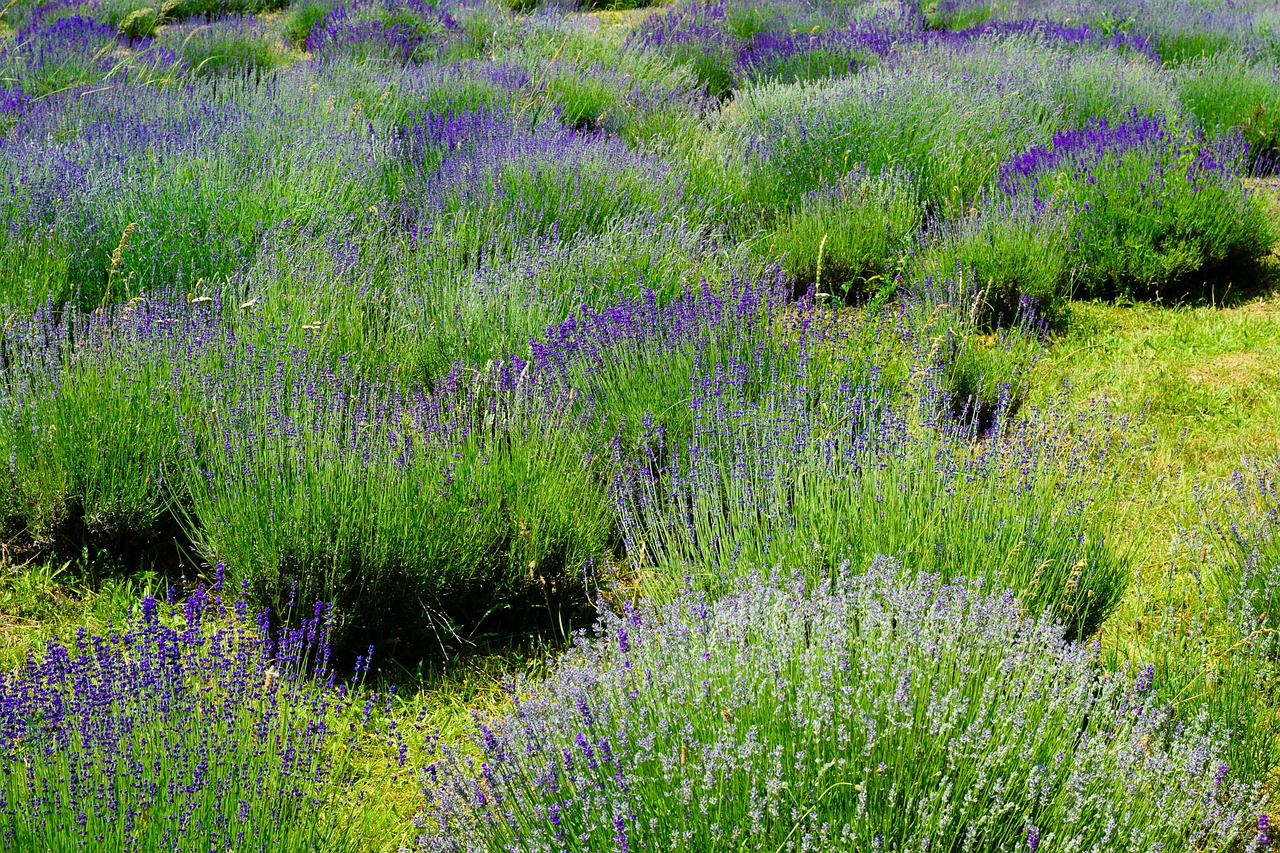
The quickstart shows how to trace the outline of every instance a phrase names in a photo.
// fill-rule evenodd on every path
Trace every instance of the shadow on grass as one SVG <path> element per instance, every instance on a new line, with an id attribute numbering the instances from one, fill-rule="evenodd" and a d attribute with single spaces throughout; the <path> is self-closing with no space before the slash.
<path id="1" fill-rule="evenodd" d="M 1280 292 L 1280 254 L 1274 254 L 1253 264 L 1225 266 L 1204 271 L 1185 279 L 1170 287 L 1156 292 L 1155 304 L 1170 306 L 1235 308 L 1261 298 Z"/>

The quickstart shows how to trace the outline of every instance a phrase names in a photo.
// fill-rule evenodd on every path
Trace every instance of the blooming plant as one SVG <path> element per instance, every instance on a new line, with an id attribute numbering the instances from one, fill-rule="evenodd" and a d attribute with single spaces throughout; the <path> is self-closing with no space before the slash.
<path id="1" fill-rule="evenodd" d="M 1068 215 L 1066 256 L 1074 261 L 1074 280 L 1085 294 L 1118 293 L 1146 297 L 1199 271 L 1230 263 L 1249 263 L 1264 255 L 1275 242 L 1275 227 L 1241 184 L 1246 148 L 1237 137 L 1208 139 L 1160 118 L 1135 113 L 1115 125 L 1096 118 L 1079 130 L 1056 133 L 1051 146 L 1033 146 L 1000 166 L 997 186 L 1010 195 L 1026 195 Z"/>
<path id="2" fill-rule="evenodd" d="M 1149 668 L 1113 671 L 1101 665 L 1096 644 L 1065 642 L 1060 624 L 1027 615 L 1014 596 L 970 583 L 943 584 L 929 575 L 902 584 L 900 566 L 881 558 L 862 576 L 843 569 L 810 593 L 799 579 L 756 576 L 719 602 L 693 592 L 664 607 L 629 608 L 603 617 L 592 637 L 583 637 L 543 683 L 517 685 L 511 714 L 478 726 L 472 758 L 442 746 L 424 776 L 429 806 L 420 818 L 420 849 L 433 851 L 634 850 L 994 850 L 1225 851 L 1241 839 L 1240 823 L 1257 813 L 1258 790 L 1235 776 L 1221 758 L 1229 735 L 1192 709 L 1176 710 L 1153 699 Z"/>
<path id="3" fill-rule="evenodd" d="M 354 683 L 338 684 L 329 664 L 328 631 L 334 614 L 322 604 L 296 628 L 272 631 L 266 612 L 252 617 L 244 600 L 224 601 L 217 585 L 211 590 L 199 588 L 177 608 L 147 596 L 128 623 L 100 637 L 81 631 L 69 646 L 53 640 L 14 674 L 0 675 L 0 848 L 17 851 L 115 850 L 120 851 L 324 851 L 349 849 L 351 829 L 325 810 L 338 805 L 344 758 L 372 707 L 355 706 Z M 357 663 L 357 674 L 368 667 L 367 660 Z"/>

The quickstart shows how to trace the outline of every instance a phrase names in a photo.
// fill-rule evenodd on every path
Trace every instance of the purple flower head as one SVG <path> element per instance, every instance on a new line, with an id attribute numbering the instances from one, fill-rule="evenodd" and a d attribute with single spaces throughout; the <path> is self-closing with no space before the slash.
<path id="1" fill-rule="evenodd" d="M 486 754 L 498 760 L 502 760 L 503 754 L 502 746 L 498 738 L 492 730 L 486 725 L 481 725 L 482 738 L 484 747 Z"/>
<path id="2" fill-rule="evenodd" d="M 626 825 L 624 820 L 620 815 L 614 818 L 615 837 L 613 838 L 619 853 L 628 853 L 630 847 L 626 829 Z"/>
<path id="3" fill-rule="evenodd" d="M 1018 192 L 1024 180 L 1051 170 L 1068 161 L 1089 163 L 1096 162 L 1108 156 L 1115 157 L 1133 149 L 1170 145 L 1175 138 L 1164 117 L 1142 115 L 1135 110 L 1129 117 L 1113 126 L 1104 118 L 1093 118 L 1083 129 L 1056 132 L 1050 146 L 1035 146 L 1000 165 L 997 175 L 997 186 L 1010 195 Z"/>
<path id="4" fill-rule="evenodd" d="M 12 89 L 0 88 L 0 114 L 22 115 L 30 102 L 30 98 L 26 96 L 22 88 L 16 86 Z"/>

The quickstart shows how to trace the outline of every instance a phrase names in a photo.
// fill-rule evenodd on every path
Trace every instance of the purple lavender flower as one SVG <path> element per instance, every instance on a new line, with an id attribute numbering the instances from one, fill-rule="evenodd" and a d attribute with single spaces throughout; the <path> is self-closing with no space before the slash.
<path id="1" fill-rule="evenodd" d="M 219 597 L 200 588 L 179 610 L 161 608 L 153 597 L 143 599 L 140 617 L 106 636 L 81 634 L 73 651 L 53 640 L 15 673 L 0 676 L 0 770 L 8 781 L 0 797 L 0 849 L 36 849 L 59 843 L 133 851 L 151 850 L 204 851 L 234 837 L 240 849 L 267 851 L 286 843 L 321 844 L 319 804 L 331 776 L 330 726 L 349 712 L 353 693 L 325 687 L 330 613 L 296 627 L 265 634 L 246 621 L 216 625 L 224 604 Z"/>
<path id="2" fill-rule="evenodd" d="M 0 114 L 23 115 L 30 100 L 19 86 L 10 89 L 0 88 Z"/>

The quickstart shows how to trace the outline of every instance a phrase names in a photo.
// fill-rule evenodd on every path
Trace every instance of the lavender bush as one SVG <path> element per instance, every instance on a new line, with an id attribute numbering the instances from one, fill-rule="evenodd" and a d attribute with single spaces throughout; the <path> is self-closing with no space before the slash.
<path id="1" fill-rule="evenodd" d="M 1280 67 L 1275 60 L 1255 59 L 1236 53 L 1226 52 L 1197 60 L 1180 69 L 1178 79 L 1180 99 L 1186 112 L 1211 134 L 1240 134 L 1248 147 L 1248 157 L 1255 168 L 1272 169 L 1280 146 L 1280 104 L 1276 94 L 1280 89 Z"/>
<path id="2" fill-rule="evenodd" d="M 1267 254 L 1278 239 L 1273 225 L 1240 180 L 1245 150 L 1238 137 L 1212 140 L 1189 133 L 1163 119 L 1134 115 L 1114 125 L 1098 118 L 1078 131 L 1057 133 L 1051 146 L 1034 146 L 1001 164 L 997 184 L 1008 195 L 1026 195 L 1049 210 L 1066 210 L 1068 243 L 1066 256 L 1072 260 L 1079 289 L 1086 294 L 1119 293 L 1145 297 L 1214 266 L 1247 264 Z"/>
<path id="3" fill-rule="evenodd" d="M 328 10 L 321 25 L 312 28 L 305 41 L 307 50 L 323 58 L 347 56 L 363 61 L 384 59 L 402 62 L 418 62 L 457 52 L 458 59 L 467 52 L 465 35 L 460 26 L 447 12 L 417 0 L 398 0 L 389 4 L 375 0 L 355 0 Z"/>
<path id="4" fill-rule="evenodd" d="M 805 572 L 816 585 L 846 559 L 861 567 L 876 554 L 898 555 L 908 564 L 944 576 L 978 578 L 1013 588 L 1033 611 L 1049 610 L 1084 635 L 1094 630 L 1119 599 L 1128 580 L 1128 559 L 1112 540 L 1118 508 L 1113 496 L 1125 453 L 1108 428 L 1092 437 L 1051 409 L 1014 422 L 1009 416 L 1014 388 L 1003 385 L 991 411 L 988 435 L 972 398 L 957 404 L 945 382 L 950 364 L 944 309 L 927 316 L 872 321 L 861 327 L 803 317 L 786 382 L 767 381 L 776 366 L 756 355 L 695 364 L 688 405 L 693 423 L 686 435 L 668 435 L 663 425 L 654 425 L 641 442 L 642 452 L 615 489 L 629 553 L 641 571 L 652 565 L 661 583 L 688 583 L 715 590 L 757 567 L 774 566 Z M 895 364 L 866 356 L 902 347 L 919 349 L 913 359 Z"/>
<path id="5" fill-rule="evenodd" d="M 470 251 L 511 240 L 511 235 L 572 237 L 604 231 L 619 220 L 646 213 L 665 220 L 678 220 L 701 207 L 686 189 L 680 169 L 629 148 L 623 141 L 599 133 L 574 131 L 536 120 L 530 125 L 497 111 L 421 116 L 407 132 L 406 148 L 407 174 L 403 180 L 417 188 L 408 203 L 410 220 L 417 227 L 445 231 Z"/>
<path id="6" fill-rule="evenodd" d="M 370 711 L 350 683 L 338 683 L 329 665 L 328 632 L 333 612 L 321 605 L 296 628 L 273 631 L 266 614 L 251 616 L 244 600 L 225 601 L 217 587 L 198 590 L 178 608 L 147 597 L 127 622 L 100 637 L 81 632 L 69 646 L 53 641 L 17 671 L 0 676 L 0 845 L 5 850 L 204 851 L 214 849 L 308 851 L 354 849 L 354 821 L 343 821 L 341 782 Z"/>
<path id="7" fill-rule="evenodd" d="M 5 223 L 3 244 L 45 243 L 49 250 L 40 254 L 46 265 L 65 267 L 55 277 L 62 289 L 32 294 L 39 303 L 51 296 L 60 303 L 71 299 L 86 308 L 176 286 L 192 289 L 198 280 L 223 280 L 244 267 L 268 231 L 365 212 L 380 199 L 368 164 L 390 160 L 394 147 L 389 133 L 371 134 L 367 120 L 356 121 L 350 104 L 327 100 L 332 89 L 306 88 L 315 79 L 280 76 L 279 87 L 265 85 L 245 99 L 214 81 L 155 91 L 114 86 L 77 97 L 71 105 L 30 111 L 18 132 L 0 143 L 0 168 L 9 183 L 0 205 Z M 19 282 L 5 281 L 6 299 L 26 296 Z M 146 194 L 135 192 L 139 181 L 154 187 Z M 255 174 L 256 183 L 245 184 L 245 174 Z M 347 109 L 339 121 L 332 120 L 340 107 Z"/>
<path id="8" fill-rule="evenodd" d="M 241 18 L 233 17 L 217 18 L 190 18 L 184 24 L 169 26 L 157 40 L 158 44 L 171 46 L 195 75 L 261 73 L 268 72 L 284 64 L 285 58 L 278 36 L 263 22 L 251 16 Z"/>
<path id="9" fill-rule="evenodd" d="M 1012 595 L 965 583 L 945 584 L 927 575 L 902 584 L 900 566 L 879 558 L 865 575 L 837 572 L 817 591 L 785 576 L 757 577 L 718 602 L 691 593 L 660 609 L 643 606 L 605 615 L 594 633 L 561 659 L 546 682 L 515 685 L 512 712 L 478 727 L 471 757 L 442 745 L 423 777 L 430 805 L 419 819 L 421 849 L 470 851 L 694 849 L 776 850 L 1102 850 L 1258 850 L 1268 843 L 1265 829 L 1240 829 L 1259 814 L 1259 790 L 1236 776 L 1222 758 L 1230 732 L 1211 725 L 1194 708 L 1178 711 L 1152 697 L 1148 669 L 1112 671 L 1101 665 L 1095 645 L 1068 643 L 1050 618 L 1029 616 Z"/>
<path id="10" fill-rule="evenodd" d="M 1274 658 L 1280 649 L 1280 636 L 1276 630 L 1280 612 L 1280 485 L 1276 460 L 1250 459 L 1233 474 L 1223 489 L 1216 493 L 1207 490 L 1201 497 L 1202 525 L 1212 545 L 1221 575 L 1216 579 L 1226 616 L 1235 636 L 1259 648 L 1268 649 Z"/>
<path id="11" fill-rule="evenodd" d="M 367 636 L 413 638 L 416 620 L 430 619 L 438 609 L 447 618 L 476 619 L 493 605 L 545 587 L 572 586 L 583 562 L 606 549 L 611 522 L 580 423 L 593 419 L 593 411 L 572 412 L 571 399 L 546 386 L 517 358 L 475 378 L 471 367 L 461 365 L 428 392 L 419 387 L 407 394 L 338 374 L 288 370 L 251 352 L 244 361 L 208 378 L 207 399 L 215 402 L 216 420 L 199 411 L 183 418 L 185 490 L 192 509 L 192 537 L 206 558 L 224 560 L 251 581 L 260 599 L 280 602 L 291 587 L 333 599 L 353 614 L 346 636 L 359 629 Z M 271 379 L 256 387 L 240 378 L 261 371 Z"/>
<path id="12" fill-rule="evenodd" d="M 785 268 L 795 277 L 798 289 L 812 286 L 819 293 L 847 299 L 867 290 L 883 290 L 890 285 L 890 275 L 909 253 L 923 217 L 915 183 L 910 176 L 889 168 L 875 176 L 858 167 L 838 179 L 832 188 L 811 192 L 770 239 L 770 249 L 782 257 Z"/>

